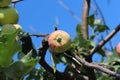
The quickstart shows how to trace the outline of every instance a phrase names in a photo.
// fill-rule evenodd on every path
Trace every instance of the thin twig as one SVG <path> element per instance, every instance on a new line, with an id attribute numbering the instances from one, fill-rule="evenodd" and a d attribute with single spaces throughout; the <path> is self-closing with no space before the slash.
<path id="1" fill-rule="evenodd" d="M 96 0 L 94 0 L 95 6 L 96 4 L 97 10 L 98 10 L 100 14 L 104 25 L 106 25 L 106 22 L 102 12 L 99 6 L 100 5 L 98 5 Z M 111 39 L 109 42 L 112 52 L 113 50 L 113 45 Z M 106 31 L 107 36 L 108 35 L 108 31 Z"/>
<path id="2" fill-rule="evenodd" d="M 71 10 L 60 0 L 56 0 L 61 6 L 73 16 L 80 24 L 81 20 L 72 10 Z"/>
<path id="3" fill-rule="evenodd" d="M 13 7 L 15 7 L 16 3 L 23 1 L 25 0 L 12 0 L 12 2 L 11 2 Z"/>
<path id="4" fill-rule="evenodd" d="M 118 25 L 107 37 L 103 40 L 94 48 L 90 51 L 90 55 L 92 55 L 97 51 L 103 46 L 104 46 L 104 44 L 108 42 L 120 29 L 120 25 Z"/>
<path id="5" fill-rule="evenodd" d="M 49 35 L 50 34 L 29 34 L 29 36 L 33 36 L 40 37 L 45 37 Z"/>

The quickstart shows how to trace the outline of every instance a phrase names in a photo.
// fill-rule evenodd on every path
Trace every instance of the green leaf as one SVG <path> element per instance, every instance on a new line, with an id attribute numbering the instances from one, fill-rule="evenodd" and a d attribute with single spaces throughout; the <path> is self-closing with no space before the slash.
<path id="1" fill-rule="evenodd" d="M 29 72 L 30 72 L 38 61 L 37 59 L 31 59 L 30 61 L 23 63 L 25 62 L 19 61 L 18 61 L 14 63 L 7 68 L 4 69 L 4 73 L 7 74 L 5 75 L 12 79 L 15 80 L 23 80 L 23 77 Z"/>
<path id="2" fill-rule="evenodd" d="M 77 36 L 81 36 L 82 34 L 81 29 L 82 31 L 81 27 L 80 23 L 79 25 L 78 23 L 76 27 Z"/>
<path id="3" fill-rule="evenodd" d="M 80 46 L 81 47 L 88 47 L 90 45 L 90 41 L 85 39 L 84 38 L 81 31 L 82 29 L 81 30 L 81 25 L 79 23 L 76 27 L 77 37 L 73 40 L 73 44 L 74 42 L 75 44 Z"/>
<path id="4" fill-rule="evenodd" d="M 56 71 L 56 65 L 59 61 L 57 57 L 55 57 L 57 56 L 53 54 L 51 55 L 52 67 L 54 71 L 55 74 Z"/>
<path id="5" fill-rule="evenodd" d="M 102 56 L 105 57 L 107 55 L 103 54 L 106 52 L 102 49 L 101 49 L 98 51 L 96 52 L 98 53 Z"/>
<path id="6" fill-rule="evenodd" d="M 92 15 L 88 17 L 88 23 L 93 29 L 94 27 L 94 22 L 95 18 L 93 13 Z"/>
<path id="7" fill-rule="evenodd" d="M 94 34 L 90 36 L 90 40 L 93 40 L 96 36 L 96 34 Z"/>
<path id="8" fill-rule="evenodd" d="M 52 54 L 51 56 L 52 66 L 52 67 L 55 73 L 56 71 L 56 65 L 60 63 L 61 62 L 65 64 L 68 64 L 68 62 L 65 56 L 64 57 L 64 53 L 63 53 L 59 55 Z"/>
<path id="9" fill-rule="evenodd" d="M 16 62 L 15 62 L 8 67 L 4 69 L 4 73 L 7 74 L 5 75 L 14 80 L 23 80 L 23 77 L 33 69 L 37 63 L 38 61 L 39 63 L 40 58 L 32 58 L 32 50 L 20 60 Z"/>
<path id="10" fill-rule="evenodd" d="M 21 49 L 20 40 L 18 36 L 17 36 L 19 33 L 20 32 L 19 29 L 15 28 L 16 27 L 10 24 L 8 24 L 1 27 L 4 27 L 2 28 L 2 32 L 0 34 L 0 64 L 2 67 L 6 67 L 10 65 L 12 62 L 12 58 L 15 53 L 20 51 Z"/>
<path id="11" fill-rule="evenodd" d="M 110 29 L 109 28 L 107 25 L 101 25 L 103 24 L 99 25 L 101 24 L 97 25 L 96 29 L 95 27 L 95 32 L 103 32 Z"/>
<path id="12" fill-rule="evenodd" d="M 61 62 L 65 64 L 69 64 L 67 58 L 63 55 L 65 54 L 61 55 L 60 54 L 59 58 Z"/>

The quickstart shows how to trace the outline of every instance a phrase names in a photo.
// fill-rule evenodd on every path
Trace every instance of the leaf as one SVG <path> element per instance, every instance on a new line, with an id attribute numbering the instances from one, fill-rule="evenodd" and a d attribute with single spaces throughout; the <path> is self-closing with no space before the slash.
<path id="1" fill-rule="evenodd" d="M 78 23 L 76 27 L 77 36 L 81 36 L 82 34 L 81 29 L 82 31 L 81 27 L 80 23 L 79 25 Z"/>
<path id="2" fill-rule="evenodd" d="M 65 64 L 69 64 L 68 61 L 64 55 L 65 54 L 61 55 L 60 54 L 59 58 L 61 62 Z"/>
<path id="3" fill-rule="evenodd" d="M 93 40 L 96 36 L 96 34 L 94 34 L 90 36 L 90 40 Z"/>
<path id="4" fill-rule="evenodd" d="M 107 25 L 98 24 L 100 25 L 97 25 L 96 29 L 95 27 L 95 32 L 103 32 L 110 29 L 109 28 Z"/>
<path id="5" fill-rule="evenodd" d="M 79 23 L 76 27 L 77 37 L 73 40 L 73 44 L 74 43 L 78 46 L 79 45 L 81 47 L 86 47 L 90 46 L 90 41 L 85 39 L 84 38 L 81 31 L 81 25 Z"/>
<path id="6" fill-rule="evenodd" d="M 98 51 L 96 52 L 98 53 L 102 56 L 105 57 L 107 55 L 103 54 L 106 52 L 102 49 L 101 49 Z"/>
<path id="7" fill-rule="evenodd" d="M 31 59 L 30 61 L 23 63 L 25 62 L 19 61 L 18 61 L 14 63 L 7 68 L 4 69 L 4 73 L 7 74 L 5 75 L 12 79 L 15 80 L 22 80 L 25 75 L 32 70 L 35 65 L 38 61 L 37 59 Z"/>
<path id="8" fill-rule="evenodd" d="M 92 15 L 88 17 L 88 23 L 93 29 L 94 27 L 94 22 L 95 18 L 93 13 Z"/>
<path id="9" fill-rule="evenodd" d="M 52 54 L 51 56 L 52 66 L 52 67 L 54 71 L 55 74 L 56 71 L 56 64 L 59 62 L 57 57 L 56 56 Z"/>
<path id="10" fill-rule="evenodd" d="M 8 67 L 4 69 L 4 72 L 6 75 L 7 76 L 14 80 L 22 80 L 24 76 L 34 68 L 37 63 L 38 61 L 39 63 L 40 58 L 32 58 L 32 50 L 20 60 L 15 62 Z"/>
<path id="11" fill-rule="evenodd" d="M 0 64 L 2 67 L 6 67 L 10 65 L 12 62 L 13 55 L 17 52 L 19 52 L 21 49 L 20 40 L 18 36 L 16 35 L 18 35 L 20 31 L 16 28 L 14 28 L 16 27 L 10 24 L 6 24 L 8 25 L 1 26 L 3 27 L 2 30 L 2 31 L 0 35 Z"/>

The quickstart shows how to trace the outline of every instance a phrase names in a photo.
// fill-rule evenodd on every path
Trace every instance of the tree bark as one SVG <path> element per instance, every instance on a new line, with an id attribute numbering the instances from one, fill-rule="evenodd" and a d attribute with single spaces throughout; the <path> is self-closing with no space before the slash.
<path id="1" fill-rule="evenodd" d="M 89 39 L 88 28 L 88 19 L 87 21 L 89 14 L 90 4 L 90 0 L 84 0 L 84 4 L 82 14 L 82 32 L 83 36 L 86 40 Z M 86 74 L 89 78 L 89 80 L 96 80 L 96 75 L 95 77 L 94 69 L 90 68 L 89 68 L 85 66 L 86 72 L 87 70 Z M 87 58 L 86 56 L 86 61 L 91 62 L 92 62 L 92 56 L 88 56 Z"/>

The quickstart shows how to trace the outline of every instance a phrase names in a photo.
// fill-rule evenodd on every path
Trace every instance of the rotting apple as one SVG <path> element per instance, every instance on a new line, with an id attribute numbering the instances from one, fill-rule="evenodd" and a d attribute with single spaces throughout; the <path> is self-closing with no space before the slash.
<path id="1" fill-rule="evenodd" d="M 19 17 L 18 13 L 16 9 L 11 7 L 7 7 L 5 8 L 1 8 L 0 11 L 0 25 L 9 24 L 17 24 Z"/>
<path id="2" fill-rule="evenodd" d="M 119 42 L 116 47 L 116 51 L 119 57 L 120 57 L 120 42 Z"/>
<path id="3" fill-rule="evenodd" d="M 4 7 L 8 7 L 12 0 L 0 0 L 0 7 L 3 8 Z"/>
<path id="4" fill-rule="evenodd" d="M 71 43 L 71 39 L 69 34 L 66 32 L 61 30 L 57 30 L 53 32 L 48 36 L 48 43 L 50 52 L 55 53 L 57 54 L 62 53 L 70 48 Z"/>

